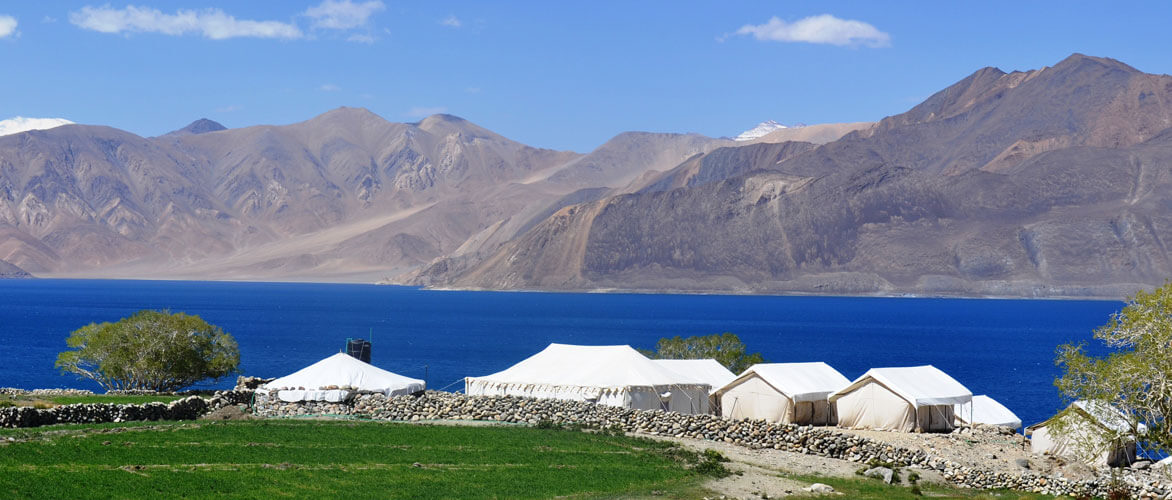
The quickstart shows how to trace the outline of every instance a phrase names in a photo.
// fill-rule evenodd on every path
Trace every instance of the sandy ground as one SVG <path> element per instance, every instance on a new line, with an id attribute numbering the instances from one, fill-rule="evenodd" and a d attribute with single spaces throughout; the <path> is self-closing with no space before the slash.
<path id="1" fill-rule="evenodd" d="M 797 495 L 810 496 L 814 494 L 802 490 L 811 484 L 780 476 L 813 476 L 847 478 L 859 478 L 856 472 L 863 464 L 817 456 L 770 449 L 750 449 L 726 443 L 691 439 L 654 437 L 673 441 L 697 451 L 715 449 L 730 459 L 729 468 L 742 474 L 711 481 L 704 486 L 724 497 L 742 499 L 775 498 Z M 984 431 L 943 434 L 920 434 L 895 432 L 834 429 L 842 433 L 858 435 L 910 449 L 921 449 L 937 457 L 970 466 L 999 472 L 1016 473 L 1028 472 L 1018 460 L 1028 461 L 1029 471 L 1047 474 L 1056 474 L 1071 479 L 1087 479 L 1094 475 L 1089 467 L 1052 458 L 1032 455 L 1029 451 L 1027 438 L 1019 434 L 1002 434 L 995 431 Z M 938 471 L 908 468 L 905 472 L 914 470 L 921 478 L 922 483 L 949 485 Z"/>

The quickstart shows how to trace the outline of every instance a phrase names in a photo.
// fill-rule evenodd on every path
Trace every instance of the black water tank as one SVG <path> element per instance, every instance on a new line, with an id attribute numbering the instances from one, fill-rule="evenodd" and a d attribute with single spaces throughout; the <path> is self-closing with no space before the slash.
<path id="1" fill-rule="evenodd" d="M 350 339 L 347 344 L 347 354 L 366 363 L 370 363 L 371 357 L 371 342 L 363 339 Z"/>

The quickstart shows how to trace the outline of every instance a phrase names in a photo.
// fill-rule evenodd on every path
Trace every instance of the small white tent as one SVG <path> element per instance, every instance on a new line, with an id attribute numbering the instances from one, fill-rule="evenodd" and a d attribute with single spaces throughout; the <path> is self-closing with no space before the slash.
<path id="1" fill-rule="evenodd" d="M 954 427 L 954 405 L 968 403 L 972 397 L 971 392 L 953 378 L 931 365 L 913 367 L 873 368 L 848 385 L 829 396 L 829 401 L 836 406 L 839 427 L 910 432 L 948 430 Z"/>
<path id="2" fill-rule="evenodd" d="M 656 359 L 652 361 L 679 374 L 699 382 L 708 384 L 711 391 L 723 386 L 737 377 L 730 371 L 714 359 L 708 359 Z M 719 400 L 713 392 L 708 394 L 709 413 L 719 414 L 720 408 Z"/>
<path id="3" fill-rule="evenodd" d="M 545 349 L 501 372 L 481 377 L 466 377 L 465 392 L 470 395 L 503 395 L 586 401 L 607 405 L 641 409 L 659 409 L 691 414 L 707 413 L 709 385 L 670 370 L 652 361 L 628 346 L 591 346 L 551 344 Z"/>
<path id="4" fill-rule="evenodd" d="M 1039 454 L 1045 453 L 1072 457 L 1090 465 L 1125 466 L 1136 462 L 1136 445 L 1134 433 L 1144 434 L 1147 428 L 1140 422 L 1134 432 L 1126 416 L 1117 409 L 1107 404 L 1081 400 L 1076 401 L 1053 417 L 1043 422 L 1027 427 L 1025 433 L 1031 440 L 1031 452 Z M 1051 432 L 1050 426 L 1058 419 L 1063 419 L 1067 425 L 1067 434 L 1061 436 Z"/>
<path id="5" fill-rule="evenodd" d="M 789 423 L 804 425 L 831 425 L 835 422 L 834 407 L 827 402 L 828 395 L 850 383 L 848 379 L 824 362 L 807 362 L 803 363 L 773 363 L 753 365 L 735 379 L 714 391 L 720 401 L 722 416 L 729 418 L 765 419 L 770 422 Z"/>
<path id="6" fill-rule="evenodd" d="M 954 411 L 958 423 L 966 425 L 979 424 L 1007 427 L 1014 429 L 1020 428 L 1022 424 L 1021 420 L 1014 413 L 999 402 L 986 395 L 974 395 L 970 403 L 955 405 Z"/>
<path id="7" fill-rule="evenodd" d="M 354 358 L 344 353 L 337 353 L 289 375 L 274 380 L 262 386 L 262 390 L 275 393 L 280 400 L 289 402 L 300 401 L 317 401 L 340 402 L 359 392 L 380 393 L 391 396 L 411 394 L 425 389 L 425 381 L 403 376 L 384 370 Z"/>

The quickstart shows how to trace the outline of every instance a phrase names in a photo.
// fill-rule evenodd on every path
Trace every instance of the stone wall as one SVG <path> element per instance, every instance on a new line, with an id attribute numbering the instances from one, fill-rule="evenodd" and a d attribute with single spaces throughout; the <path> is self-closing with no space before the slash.
<path id="1" fill-rule="evenodd" d="M 381 395 L 360 395 L 346 403 L 285 403 L 257 392 L 254 411 L 258 416 L 287 417 L 318 415 L 337 415 L 393 421 L 448 420 L 482 420 L 512 423 L 535 424 L 542 421 L 595 428 L 617 428 L 625 432 L 719 441 L 756 449 L 767 448 L 839 459 L 863 464 L 877 462 L 916 469 L 938 470 L 945 479 L 961 487 L 989 489 L 1010 489 L 1055 495 L 1107 497 L 1109 482 L 1105 475 L 1096 480 L 1079 481 L 1033 473 L 1001 473 L 969 467 L 925 453 L 858 436 L 840 433 L 831 428 L 768 423 L 760 420 L 731 420 L 709 415 L 686 415 L 658 410 L 635 410 L 581 402 L 493 396 L 467 396 L 460 394 L 430 391 L 422 395 L 388 398 Z M 1172 498 L 1172 489 L 1157 477 L 1140 471 L 1124 470 L 1121 476 L 1135 498 Z"/>
<path id="2" fill-rule="evenodd" d="M 122 404 L 88 403 L 65 405 L 42 409 L 30 407 L 10 407 L 0 408 L 0 428 L 31 427 L 57 424 L 102 423 L 117 422 L 171 420 L 192 420 L 224 406 L 251 403 L 252 391 L 223 391 L 214 393 L 212 397 L 207 399 L 196 396 L 190 396 L 168 403 L 155 402 L 143 404 Z"/>

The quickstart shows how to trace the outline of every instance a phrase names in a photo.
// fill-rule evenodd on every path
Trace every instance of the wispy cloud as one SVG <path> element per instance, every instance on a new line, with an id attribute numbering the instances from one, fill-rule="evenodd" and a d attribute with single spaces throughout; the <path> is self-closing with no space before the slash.
<path id="1" fill-rule="evenodd" d="M 243 108 L 238 105 L 228 105 L 222 107 L 216 108 L 215 111 L 221 113 L 228 113 L 240 110 Z"/>
<path id="2" fill-rule="evenodd" d="M 865 22 L 854 20 L 844 20 L 828 14 L 804 18 L 790 23 L 773 16 L 768 22 L 758 25 L 745 25 L 735 32 L 736 35 L 750 35 L 760 41 L 798 42 L 850 46 L 864 45 L 870 47 L 890 47 L 890 35 Z"/>
<path id="3" fill-rule="evenodd" d="M 320 4 L 306 10 L 303 15 L 313 20 L 313 28 L 336 29 L 343 30 L 355 28 L 366 25 L 373 14 L 385 9 L 385 5 L 380 0 L 375 0 L 358 3 L 347 0 L 325 0 Z"/>
<path id="4" fill-rule="evenodd" d="M 465 90 L 466 93 L 473 94 L 478 94 L 482 91 L 480 87 L 467 87 Z"/>
<path id="5" fill-rule="evenodd" d="M 440 24 L 446 26 L 454 28 L 460 28 L 463 24 L 460 19 L 453 15 L 451 15 L 440 21 Z"/>
<path id="6" fill-rule="evenodd" d="M 319 90 L 323 91 L 330 92 L 340 91 L 342 89 L 339 86 L 331 83 L 327 83 L 320 86 Z"/>
<path id="7" fill-rule="evenodd" d="M 447 112 L 447 108 L 442 106 L 436 107 L 418 107 L 413 107 L 403 114 L 404 116 L 410 118 L 423 118 L 431 115 L 443 113 Z"/>
<path id="8" fill-rule="evenodd" d="M 11 36 L 15 36 L 18 34 L 17 30 L 18 22 L 16 18 L 8 15 L 0 15 L 0 38 L 6 38 Z"/>
<path id="9" fill-rule="evenodd" d="M 170 15 L 157 9 L 146 7 L 128 6 L 122 9 L 115 9 L 108 6 L 100 7 L 86 6 L 69 14 L 69 22 L 84 29 L 110 34 L 133 33 L 155 33 L 175 36 L 191 34 L 198 34 L 206 38 L 218 40 L 240 37 L 294 39 L 303 37 L 301 30 L 293 24 L 275 21 L 240 20 L 218 8 L 195 10 L 179 10 Z"/>
<path id="10" fill-rule="evenodd" d="M 368 44 L 373 44 L 376 40 L 374 36 L 367 34 L 353 34 L 348 37 L 347 41 L 358 43 Z"/>

